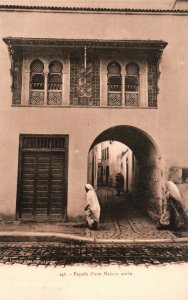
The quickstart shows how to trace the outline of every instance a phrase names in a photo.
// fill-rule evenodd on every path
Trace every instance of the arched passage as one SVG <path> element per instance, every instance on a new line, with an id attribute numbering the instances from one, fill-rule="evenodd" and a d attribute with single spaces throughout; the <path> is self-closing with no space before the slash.
<path id="1" fill-rule="evenodd" d="M 159 216 L 159 205 L 162 198 L 162 179 L 161 158 L 159 150 L 153 139 L 149 135 L 143 131 L 135 127 L 126 125 L 121 125 L 119 126 L 115 126 L 105 130 L 98 135 L 93 142 L 89 150 L 89 152 L 98 144 L 108 140 L 113 141 L 117 141 L 122 143 L 126 145 L 131 149 L 135 156 L 137 161 L 137 178 L 134 193 L 134 197 L 137 204 L 142 210 L 146 211 L 153 217 Z"/>

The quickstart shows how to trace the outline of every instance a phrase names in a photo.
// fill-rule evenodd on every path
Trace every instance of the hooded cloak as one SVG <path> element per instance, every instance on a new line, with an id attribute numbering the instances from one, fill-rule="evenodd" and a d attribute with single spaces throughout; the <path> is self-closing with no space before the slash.
<path id="1" fill-rule="evenodd" d="M 99 222 L 100 214 L 100 207 L 98 199 L 95 191 L 92 185 L 91 184 L 87 184 L 84 186 L 88 189 L 86 202 L 88 203 L 86 204 L 90 206 L 91 213 L 92 211 L 93 219 L 97 222 Z"/>

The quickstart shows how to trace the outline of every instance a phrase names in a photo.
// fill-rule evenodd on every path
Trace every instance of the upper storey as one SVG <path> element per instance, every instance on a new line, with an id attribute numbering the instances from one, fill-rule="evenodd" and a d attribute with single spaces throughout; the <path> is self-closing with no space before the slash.
<path id="1" fill-rule="evenodd" d="M 168 43 L 162 41 L 140 40 L 72 40 L 57 39 L 3 38 L 8 47 L 11 59 L 12 91 L 12 104 L 19 106 L 59 106 L 92 107 L 113 107 L 136 108 L 157 108 L 157 83 L 159 76 L 159 72 L 158 67 L 162 52 Z"/>

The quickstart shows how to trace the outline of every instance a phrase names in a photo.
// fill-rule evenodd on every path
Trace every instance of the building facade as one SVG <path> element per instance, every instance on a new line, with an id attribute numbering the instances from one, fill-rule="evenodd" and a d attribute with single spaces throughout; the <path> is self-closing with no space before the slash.
<path id="1" fill-rule="evenodd" d="M 187 86 L 188 64 L 186 57 L 188 46 L 187 36 L 188 18 L 188 10 L 171 6 L 175 1 L 169 1 L 170 5 L 160 9 L 124 8 L 80 8 L 16 6 L 0 5 L 1 39 L 0 43 L 1 65 L 1 80 L 0 84 L 1 98 L 0 120 L 1 145 L 0 177 L 1 182 L 0 197 L 0 215 L 4 218 L 36 220 L 69 220 L 82 218 L 85 201 L 84 185 L 89 180 L 88 170 L 89 152 L 100 143 L 111 140 L 126 144 L 133 152 L 137 161 L 137 183 L 135 188 L 139 196 L 137 201 L 142 201 L 144 209 L 154 217 L 158 217 L 160 213 L 160 205 L 163 200 L 163 186 L 170 173 L 182 182 L 182 192 L 186 194 L 185 184 L 188 165 L 188 134 L 185 126 L 188 113 L 188 90 Z"/>

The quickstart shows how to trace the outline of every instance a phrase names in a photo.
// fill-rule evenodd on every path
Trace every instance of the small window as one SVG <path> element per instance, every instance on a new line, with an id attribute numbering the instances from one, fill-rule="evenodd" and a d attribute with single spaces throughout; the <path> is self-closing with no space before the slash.
<path id="1" fill-rule="evenodd" d="M 122 104 L 122 94 L 121 92 L 122 88 L 121 69 L 120 65 L 116 62 L 112 62 L 108 65 L 107 69 L 108 73 L 108 105 L 111 106 L 121 106 Z"/>
<path id="2" fill-rule="evenodd" d="M 62 103 L 62 64 L 58 61 L 52 61 L 49 66 L 48 83 L 48 104 L 51 105 L 58 105 Z"/>
<path id="3" fill-rule="evenodd" d="M 109 159 L 109 147 L 107 147 L 107 159 Z"/>
<path id="4" fill-rule="evenodd" d="M 44 67 L 43 63 L 39 60 L 35 60 L 31 63 L 30 68 L 30 104 L 39 105 L 43 105 L 44 101 Z"/>
<path id="5" fill-rule="evenodd" d="M 125 105 L 128 106 L 138 106 L 139 104 L 139 66 L 135 63 L 130 62 L 126 67 L 125 87 Z"/>

